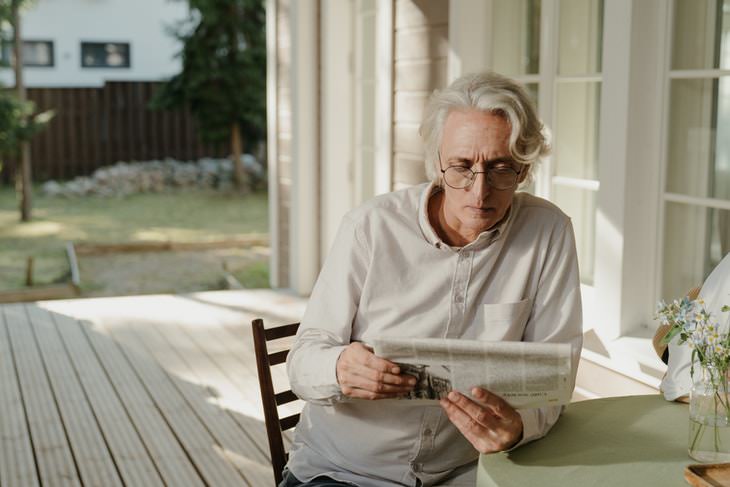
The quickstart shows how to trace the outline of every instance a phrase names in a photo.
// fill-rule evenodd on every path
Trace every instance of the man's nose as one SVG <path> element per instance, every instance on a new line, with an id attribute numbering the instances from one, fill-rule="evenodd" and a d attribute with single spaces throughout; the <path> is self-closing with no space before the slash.
<path id="1" fill-rule="evenodd" d="M 482 172 L 476 172 L 471 188 L 471 192 L 475 195 L 480 202 L 486 199 L 492 190 L 491 186 L 488 182 L 487 173 L 486 171 Z"/>

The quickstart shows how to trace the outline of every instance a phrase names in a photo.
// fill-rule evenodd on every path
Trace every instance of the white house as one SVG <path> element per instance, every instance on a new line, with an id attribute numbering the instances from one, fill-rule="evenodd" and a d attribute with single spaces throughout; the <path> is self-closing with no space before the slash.
<path id="1" fill-rule="evenodd" d="M 654 307 L 659 298 L 675 299 L 700 282 L 730 249 L 730 2 L 723 0 L 268 0 L 269 72 L 269 160 L 272 249 L 272 285 L 308 294 L 343 213 L 369 196 L 426 180 L 418 127 L 428 93 L 464 73 L 492 69 L 522 80 L 535 96 L 540 114 L 552 133 L 554 153 L 542 166 L 532 191 L 557 203 L 573 220 L 579 250 L 585 318 L 585 348 L 578 382 L 579 392 L 587 396 L 655 390 L 664 370 L 650 347 Z"/>
<path id="2" fill-rule="evenodd" d="M 25 82 L 28 87 L 101 87 L 106 80 L 125 81 L 155 81 L 170 77 L 180 71 L 180 60 L 175 57 L 182 45 L 165 30 L 187 16 L 188 10 L 187 2 L 172 0 L 38 0 L 22 11 L 22 30 L 25 60 Z M 9 87 L 15 82 L 11 69 L 1 69 L 0 82 Z M 9 56 L 9 45 L 5 43 L 2 55 Z"/>

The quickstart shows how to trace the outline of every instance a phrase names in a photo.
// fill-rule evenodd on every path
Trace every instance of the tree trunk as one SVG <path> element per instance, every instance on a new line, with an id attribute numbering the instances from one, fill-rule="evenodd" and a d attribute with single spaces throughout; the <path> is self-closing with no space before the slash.
<path id="1" fill-rule="evenodd" d="M 231 138 L 232 160 L 234 171 L 234 180 L 236 187 L 239 191 L 243 191 L 247 189 L 247 177 L 241 160 L 242 152 L 242 147 L 240 129 L 238 123 L 233 123 L 231 130 Z"/>
<path id="2" fill-rule="evenodd" d="M 30 148 L 29 142 L 22 142 L 20 146 L 20 161 L 21 165 L 20 170 L 16 172 L 17 187 L 19 192 L 21 220 L 26 222 L 31 220 L 31 204 L 32 196 Z M 11 16 L 14 34 L 14 63 L 15 85 L 18 99 L 24 102 L 27 98 L 23 77 L 23 57 L 20 16 L 19 13 L 19 1 L 13 1 L 11 8 Z"/>

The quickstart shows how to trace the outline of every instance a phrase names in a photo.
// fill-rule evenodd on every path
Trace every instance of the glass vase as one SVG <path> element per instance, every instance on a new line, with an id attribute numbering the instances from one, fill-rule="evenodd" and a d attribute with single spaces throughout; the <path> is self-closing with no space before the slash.
<path id="1" fill-rule="evenodd" d="M 693 375 L 693 385 L 690 393 L 689 416 L 689 435 L 688 452 L 690 457 L 702 463 L 715 463 L 730 462 L 730 401 L 727 373 L 711 366 L 696 366 Z"/>

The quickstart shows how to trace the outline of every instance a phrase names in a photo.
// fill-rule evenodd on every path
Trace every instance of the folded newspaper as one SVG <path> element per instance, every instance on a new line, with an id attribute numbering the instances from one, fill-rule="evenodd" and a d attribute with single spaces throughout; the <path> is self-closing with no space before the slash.
<path id="1" fill-rule="evenodd" d="M 571 344 L 520 342 L 489 342 L 453 339 L 423 338 L 419 339 L 395 338 L 375 339 L 373 344 L 376 355 L 397 363 L 401 368 L 401 373 L 412 375 L 417 379 L 416 386 L 404 399 L 437 400 L 444 397 L 453 389 L 469 395 L 472 387 L 482 387 L 502 397 L 514 408 L 531 408 L 569 403 L 572 393 Z"/>

